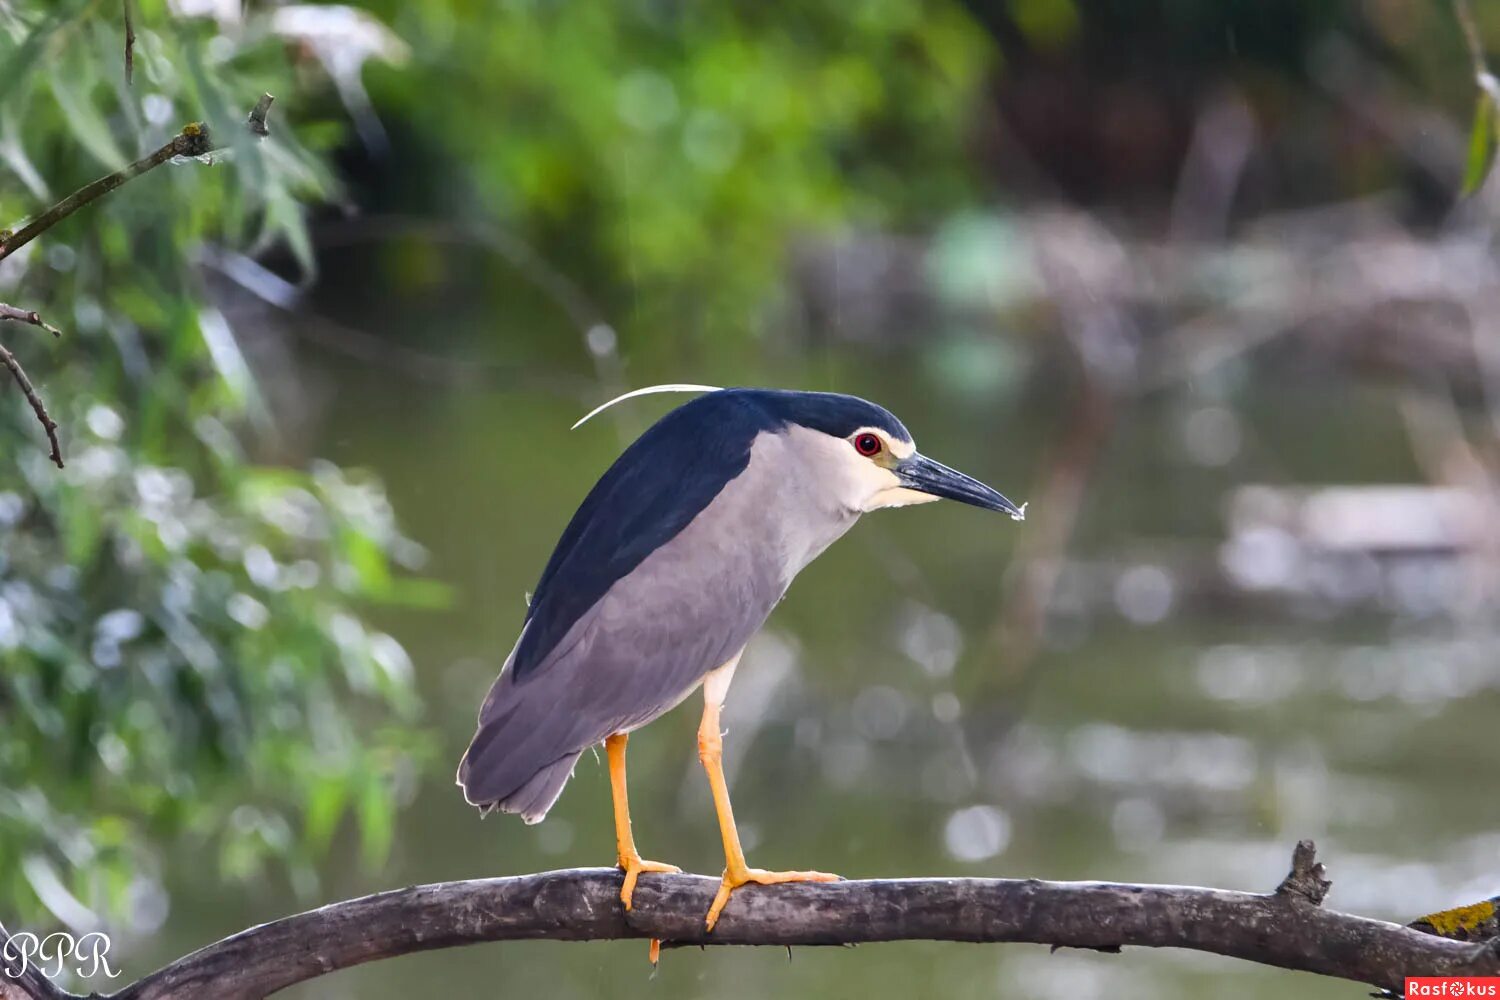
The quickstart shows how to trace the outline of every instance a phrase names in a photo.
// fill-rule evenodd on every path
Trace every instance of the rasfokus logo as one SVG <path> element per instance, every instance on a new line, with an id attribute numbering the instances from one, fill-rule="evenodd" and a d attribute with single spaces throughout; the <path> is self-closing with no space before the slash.
<path id="1" fill-rule="evenodd" d="M 10 936 L 0 947 L 0 968 L 9 978 L 18 979 L 35 970 L 50 979 L 57 978 L 66 968 L 82 979 L 90 979 L 100 975 L 115 979 L 119 974 L 110 967 L 108 958 L 111 942 L 108 936 L 100 932 L 90 932 L 76 938 L 67 932 L 57 932 L 41 937 L 28 932 L 20 932 Z"/>

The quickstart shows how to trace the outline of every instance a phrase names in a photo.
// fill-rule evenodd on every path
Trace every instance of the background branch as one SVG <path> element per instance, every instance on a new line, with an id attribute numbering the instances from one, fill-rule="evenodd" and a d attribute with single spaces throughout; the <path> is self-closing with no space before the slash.
<path id="1" fill-rule="evenodd" d="M 0 320 L 6 320 L 18 322 L 40 327 L 50 333 L 55 337 L 61 337 L 61 331 L 55 327 L 45 322 L 36 311 L 25 310 L 0 302 Z"/>
<path id="2" fill-rule="evenodd" d="M 108 1000 L 172 1000 L 208 996 L 221 1000 L 255 1000 L 304 981 L 347 967 L 399 955 L 489 941 L 543 939 L 572 941 L 660 937 L 670 945 L 828 945 L 918 939 L 980 943 L 1020 942 L 1109 951 L 1126 946 L 1185 948 L 1399 990 L 1408 975 L 1500 975 L 1500 955 L 1492 945 L 1450 940 L 1398 925 L 1323 909 L 1315 901 L 1327 884 L 1310 842 L 1301 843 L 1291 873 L 1274 894 L 1261 894 L 1179 886 L 950 878 L 849 881 L 826 885 L 757 887 L 738 894 L 711 935 L 704 932 L 703 919 L 719 880 L 693 875 L 654 876 L 639 883 L 629 914 L 619 904 L 620 873 L 613 869 L 578 869 L 523 876 L 422 885 L 349 900 L 260 925 L 205 947 L 122 989 Z"/>
<path id="3" fill-rule="evenodd" d="M 25 396 L 47 436 L 50 444 L 50 458 L 59 469 L 64 467 L 59 440 L 56 433 L 58 425 L 53 421 L 44 404 L 19 361 L 4 345 L 0 343 L 0 363 L 7 368 Z M 39 327 L 51 333 L 56 337 L 61 335 L 60 331 L 43 320 L 37 312 L 24 310 L 0 302 L 0 320 L 19 322 Z"/>
<path id="4" fill-rule="evenodd" d="M 124 45 L 124 67 L 125 79 L 127 86 L 133 85 L 134 58 L 134 48 L 136 39 L 133 21 L 133 0 L 122 0 L 125 36 Z"/>

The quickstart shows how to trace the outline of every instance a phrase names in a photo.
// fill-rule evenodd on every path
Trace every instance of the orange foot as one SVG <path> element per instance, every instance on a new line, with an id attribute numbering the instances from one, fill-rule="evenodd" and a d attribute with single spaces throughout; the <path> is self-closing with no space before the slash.
<path id="1" fill-rule="evenodd" d="M 617 859 L 617 867 L 624 871 L 625 876 L 620 895 L 621 901 L 627 911 L 631 909 L 633 892 L 640 873 L 681 873 L 682 869 L 673 865 L 643 859 L 636 855 L 631 857 L 621 857 Z"/>
<path id="2" fill-rule="evenodd" d="M 706 928 L 711 932 L 734 890 L 744 885 L 752 883 L 763 885 L 804 882 L 832 882 L 842 880 L 838 875 L 817 871 L 770 871 L 745 867 L 725 869 L 720 886 L 706 919 Z"/>

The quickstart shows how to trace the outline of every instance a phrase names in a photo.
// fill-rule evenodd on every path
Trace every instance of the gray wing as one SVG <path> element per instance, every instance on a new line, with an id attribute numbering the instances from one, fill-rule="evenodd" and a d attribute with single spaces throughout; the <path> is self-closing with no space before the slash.
<path id="1" fill-rule="evenodd" d="M 481 707 L 478 730 L 461 764 L 458 778 L 470 803 L 520 813 L 533 822 L 544 816 L 566 783 L 578 753 L 611 735 L 641 726 L 678 704 L 709 672 L 737 654 L 761 626 L 785 590 L 784 561 L 774 548 L 722 528 L 740 522 L 741 506 L 752 499 L 727 489 L 694 521 L 606 591 L 534 669 L 519 677 L 509 661 Z"/>

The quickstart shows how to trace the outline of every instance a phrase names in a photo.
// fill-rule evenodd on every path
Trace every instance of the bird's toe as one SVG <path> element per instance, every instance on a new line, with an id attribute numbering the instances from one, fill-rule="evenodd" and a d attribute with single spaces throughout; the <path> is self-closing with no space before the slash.
<path id="1" fill-rule="evenodd" d="M 633 894 L 639 875 L 643 873 L 681 873 L 682 869 L 670 864 L 635 857 L 618 859 L 617 865 L 625 874 L 620 895 L 620 899 L 626 910 L 631 910 Z"/>
<path id="2" fill-rule="evenodd" d="M 812 870 L 773 871 L 751 868 L 738 870 L 726 870 L 715 898 L 706 919 L 706 929 L 711 932 L 734 891 L 747 884 L 769 885 L 791 883 L 825 883 L 843 880 L 840 875 Z"/>

